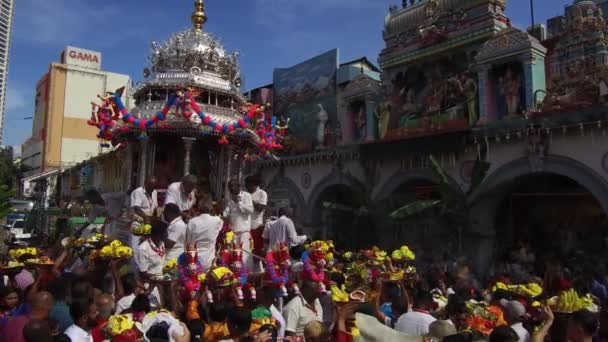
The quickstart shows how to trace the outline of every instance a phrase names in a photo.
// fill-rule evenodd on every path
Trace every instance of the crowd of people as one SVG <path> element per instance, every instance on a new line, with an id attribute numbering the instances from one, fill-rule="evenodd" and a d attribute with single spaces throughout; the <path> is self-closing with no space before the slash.
<path id="1" fill-rule="evenodd" d="M 608 341 L 608 312 L 602 310 L 608 299 L 608 280 L 601 261 L 585 255 L 567 263 L 558 258 L 536 259 L 525 245 L 520 245 L 501 263 L 484 287 L 476 279 L 466 261 L 417 266 L 414 252 L 406 245 L 389 253 L 377 247 L 359 251 L 344 251 L 330 241 L 313 241 L 299 234 L 292 220 L 292 208 L 269 208 L 267 195 L 257 177 L 246 178 L 244 190 L 238 181 L 230 181 L 228 198 L 219 204 L 213 201 L 208 185 L 189 175 L 168 187 L 162 208 L 159 204 L 157 180 L 152 176 L 130 194 L 87 192 L 86 199 L 92 206 L 85 224 L 73 233 L 49 244 L 48 248 L 33 248 L 8 251 L 12 261 L 6 261 L 1 269 L 5 279 L 0 289 L 0 341 L 95 341 L 341 341 L 462 341 L 487 340 L 492 342 L 541 341 Z M 106 219 L 100 233 L 93 224 L 98 216 Z M 20 263 L 28 258 L 38 263 Z"/>

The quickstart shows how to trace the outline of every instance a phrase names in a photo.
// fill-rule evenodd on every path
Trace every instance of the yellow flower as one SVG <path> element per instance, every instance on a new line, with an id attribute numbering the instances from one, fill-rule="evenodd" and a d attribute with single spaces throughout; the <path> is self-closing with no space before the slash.
<path id="1" fill-rule="evenodd" d="M 202 283 L 203 282 L 205 282 L 206 278 L 206 274 L 204 273 L 202 273 L 198 275 L 198 281 Z"/>
<path id="2" fill-rule="evenodd" d="M 152 226 L 149 224 L 145 224 L 143 227 L 143 234 L 146 235 L 150 235 L 151 233 Z"/>
<path id="3" fill-rule="evenodd" d="M 334 258 L 333 253 L 329 253 L 325 255 L 325 258 L 326 262 L 329 262 L 333 260 Z"/>
<path id="4" fill-rule="evenodd" d="M 120 247 L 119 247 L 114 250 L 114 254 L 113 256 L 117 258 L 128 258 L 132 257 L 133 253 L 131 248 L 126 246 L 122 246 Z"/>
<path id="5" fill-rule="evenodd" d="M 400 248 L 401 255 L 402 254 L 404 258 L 405 259 L 411 261 L 415 260 L 415 256 L 414 252 L 410 250 L 408 246 L 405 245 Z"/>
<path id="6" fill-rule="evenodd" d="M 25 249 L 25 253 L 23 254 L 30 254 L 35 256 L 38 255 L 38 251 L 37 248 L 31 247 L 29 247 Z"/>
<path id="7" fill-rule="evenodd" d="M 171 270 L 176 268 L 177 264 L 177 260 L 176 259 L 173 259 L 169 260 L 165 263 L 164 268 L 165 271 Z"/>
<path id="8" fill-rule="evenodd" d="M 108 321 L 108 325 L 109 331 L 112 336 L 118 336 L 134 328 L 135 324 L 134 323 L 129 316 L 123 315 L 114 315 L 109 317 Z"/>
<path id="9" fill-rule="evenodd" d="M 122 244 L 119 240 L 115 240 L 111 242 L 110 245 L 111 248 L 115 249 L 122 246 Z"/>
<path id="10" fill-rule="evenodd" d="M 113 253 L 113 248 L 110 246 L 104 246 L 100 251 L 100 255 L 104 257 L 112 257 Z"/>
<path id="11" fill-rule="evenodd" d="M 390 280 L 396 281 L 399 280 L 404 279 L 405 270 L 401 269 L 400 270 L 393 272 L 390 273 Z"/>
<path id="12" fill-rule="evenodd" d="M 353 255 L 353 253 L 349 251 L 347 253 L 346 251 L 343 255 L 344 259 L 348 260 L 352 259 Z"/>
<path id="13" fill-rule="evenodd" d="M 343 288 L 339 288 L 336 284 L 332 284 L 330 288 L 332 299 L 335 302 L 348 302 L 349 300 L 349 295 L 345 290 L 343 286 Z"/>
<path id="14" fill-rule="evenodd" d="M 377 261 L 384 261 L 386 259 L 387 253 L 385 251 L 381 250 L 377 250 L 375 253 L 375 257 Z"/>
<path id="15" fill-rule="evenodd" d="M 400 250 L 396 250 L 392 252 L 391 257 L 394 260 L 399 261 L 403 259 L 404 257 Z"/>
<path id="16" fill-rule="evenodd" d="M 508 286 L 505 284 L 501 282 L 498 282 L 493 286 L 492 291 L 492 292 L 496 292 L 498 290 L 508 290 Z"/>
<path id="17" fill-rule="evenodd" d="M 234 239 L 234 233 L 231 231 L 230 231 L 226 233 L 225 238 L 225 239 L 227 243 L 231 243 Z"/>

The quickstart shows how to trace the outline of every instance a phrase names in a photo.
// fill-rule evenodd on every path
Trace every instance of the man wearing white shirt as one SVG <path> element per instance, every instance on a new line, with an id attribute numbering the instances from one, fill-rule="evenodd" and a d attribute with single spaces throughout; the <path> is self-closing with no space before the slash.
<path id="1" fill-rule="evenodd" d="M 211 202 L 201 202 L 198 208 L 200 215 L 193 218 L 188 222 L 186 237 L 186 240 L 189 245 L 197 245 L 198 256 L 199 260 L 206 270 L 213 264 L 216 252 L 216 240 L 223 226 L 223 222 L 222 219 L 216 216 L 212 216 L 213 206 Z"/>
<path id="2" fill-rule="evenodd" d="M 136 189 L 131 193 L 130 200 L 130 205 L 134 212 L 136 214 L 145 220 L 147 218 L 154 215 L 155 210 L 158 208 L 157 193 L 157 177 L 151 176 L 144 182 L 144 186 L 140 187 Z"/>
<path id="3" fill-rule="evenodd" d="M 164 241 L 167 252 L 166 260 L 177 259 L 184 251 L 186 239 L 186 233 L 187 227 L 181 217 L 179 209 L 175 203 L 170 203 L 165 206 L 163 214 L 166 222 L 169 222 L 167 240 Z"/>
<path id="4" fill-rule="evenodd" d="M 197 178 L 193 175 L 188 175 L 183 178 L 181 182 L 176 182 L 171 184 L 168 188 L 166 194 L 165 204 L 172 203 L 176 204 L 179 208 L 182 213 L 185 217 L 189 217 L 189 210 L 192 208 L 196 201 L 195 191 L 195 187 L 197 183 Z"/>
<path id="5" fill-rule="evenodd" d="M 423 291 L 419 291 L 414 300 L 413 309 L 402 315 L 398 319 L 395 325 L 395 330 L 405 333 L 411 336 L 426 336 L 429 332 L 430 324 L 437 320 L 436 318 L 429 313 L 434 303 L 433 298 L 430 292 Z"/>
<path id="6" fill-rule="evenodd" d="M 279 218 L 274 223 L 267 225 L 262 236 L 269 251 L 283 243 L 287 244 L 291 247 L 302 244 L 307 240 L 307 235 L 298 236 L 293 222 L 291 218 L 293 214 L 293 209 L 289 208 L 281 208 L 279 211 Z"/>
<path id="7" fill-rule="evenodd" d="M 158 208 L 157 193 L 157 178 L 153 176 L 144 181 L 144 186 L 134 189 L 130 196 L 130 206 L 133 211 L 138 217 L 137 219 L 132 222 L 131 227 L 132 228 L 143 223 L 149 223 L 151 218 L 154 214 L 156 209 Z M 140 238 L 132 234 L 130 235 L 130 243 L 132 250 L 136 253 L 138 249 Z"/>
<path id="8" fill-rule="evenodd" d="M 73 341 L 84 342 L 93 342 L 93 338 L 90 331 L 98 325 L 98 315 L 99 313 L 97 307 L 94 302 L 86 303 L 88 302 L 80 302 L 76 301 L 70 305 L 70 313 L 75 323 L 66 329 L 64 333 Z"/>
<path id="9" fill-rule="evenodd" d="M 93 189 L 86 192 L 85 197 L 93 206 L 89 213 L 86 223 L 78 229 L 75 235 L 78 237 L 82 236 L 85 239 L 91 236 L 95 233 L 92 229 L 83 234 L 86 228 L 94 224 L 96 220 L 99 216 L 105 216 L 105 221 L 101 232 L 108 235 L 112 238 L 115 238 L 115 233 L 118 228 L 116 224 L 118 219 L 123 213 L 123 209 L 128 208 L 129 198 L 126 193 L 122 192 L 106 193 L 100 194 L 97 190 Z"/>
<path id="10" fill-rule="evenodd" d="M 250 270 L 252 266 L 252 261 L 250 243 L 251 215 L 253 214 L 254 210 L 253 202 L 250 194 L 241 190 L 241 185 L 235 180 L 231 180 L 229 184 L 230 198 L 224 211 L 223 216 L 229 220 L 230 226 L 235 235 L 236 242 L 242 243 L 243 257 L 243 262 Z"/>
<path id="11" fill-rule="evenodd" d="M 258 176 L 251 176 L 245 179 L 245 186 L 247 190 L 251 195 L 254 208 L 254 211 L 251 217 L 251 236 L 254 243 L 253 254 L 260 256 L 264 256 L 264 243 L 262 236 L 264 229 L 264 215 L 267 205 L 267 201 L 268 197 L 266 192 L 259 187 L 260 182 Z M 263 269 L 261 263 L 256 263 L 260 268 L 256 271 L 262 271 Z"/>
<path id="12" fill-rule="evenodd" d="M 163 268 L 166 261 L 166 250 L 164 245 L 164 241 L 167 240 L 167 223 L 160 221 L 155 221 L 152 223 L 151 236 L 139 245 L 138 251 L 135 255 L 136 261 L 140 276 L 145 284 L 154 284 L 154 278 L 163 275 Z M 157 288 L 155 288 L 150 297 L 152 306 L 160 306 L 160 294 Z"/>

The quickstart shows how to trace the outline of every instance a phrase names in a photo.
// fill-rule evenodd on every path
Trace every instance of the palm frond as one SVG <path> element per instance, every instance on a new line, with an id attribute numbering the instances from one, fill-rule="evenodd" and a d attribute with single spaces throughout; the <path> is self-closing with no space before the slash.
<path id="1" fill-rule="evenodd" d="M 394 219 L 403 219 L 413 217 L 439 205 L 443 201 L 437 200 L 425 200 L 421 201 L 415 201 L 407 204 L 397 209 L 390 214 L 390 217 Z"/>

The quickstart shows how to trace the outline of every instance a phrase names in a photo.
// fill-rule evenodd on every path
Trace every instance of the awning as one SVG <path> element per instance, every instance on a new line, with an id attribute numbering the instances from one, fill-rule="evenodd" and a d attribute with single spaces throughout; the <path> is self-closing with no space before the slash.
<path id="1" fill-rule="evenodd" d="M 22 179 L 23 182 L 33 182 L 51 177 L 52 176 L 59 174 L 60 170 L 59 169 L 55 169 L 55 170 L 46 171 L 41 173 L 35 174 L 31 176 Z"/>

